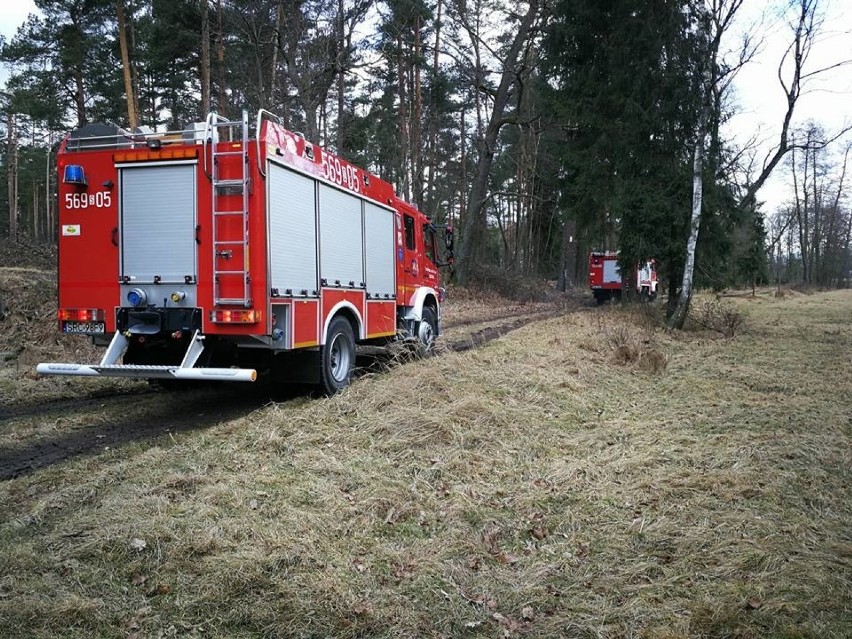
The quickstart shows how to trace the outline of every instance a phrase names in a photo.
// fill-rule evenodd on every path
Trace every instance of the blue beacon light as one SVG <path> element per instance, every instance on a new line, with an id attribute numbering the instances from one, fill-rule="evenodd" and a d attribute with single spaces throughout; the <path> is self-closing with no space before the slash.
<path id="1" fill-rule="evenodd" d="M 86 185 L 87 183 L 83 167 L 80 165 L 66 165 L 64 169 L 63 182 L 69 184 L 82 185 Z"/>

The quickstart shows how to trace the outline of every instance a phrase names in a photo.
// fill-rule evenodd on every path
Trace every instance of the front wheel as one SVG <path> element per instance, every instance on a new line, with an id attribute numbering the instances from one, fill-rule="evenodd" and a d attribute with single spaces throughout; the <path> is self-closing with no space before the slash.
<path id="1" fill-rule="evenodd" d="M 343 317 L 338 316 L 334 318 L 329 326 L 325 344 L 321 350 L 321 387 L 323 392 L 328 395 L 333 395 L 349 385 L 355 361 L 355 344 L 353 331 L 349 322 Z"/>
<path id="2" fill-rule="evenodd" d="M 422 313 L 420 322 L 417 324 L 416 347 L 419 355 L 423 356 L 431 352 L 434 346 L 438 331 L 437 326 L 437 316 L 433 307 L 429 306 L 424 306 Z"/>

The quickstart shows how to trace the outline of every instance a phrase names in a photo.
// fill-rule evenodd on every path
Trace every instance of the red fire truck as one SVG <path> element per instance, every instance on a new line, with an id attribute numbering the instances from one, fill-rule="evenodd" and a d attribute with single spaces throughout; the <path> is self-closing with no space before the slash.
<path id="1" fill-rule="evenodd" d="M 594 251 L 590 254 L 589 267 L 589 285 L 597 302 L 601 304 L 613 298 L 620 299 L 624 288 L 634 288 L 642 300 L 653 300 L 656 296 L 658 283 L 654 260 L 649 260 L 638 265 L 636 269 L 631 273 L 629 282 L 624 279 L 618 265 L 618 251 Z"/>
<path id="2" fill-rule="evenodd" d="M 254 381 L 260 372 L 281 380 L 315 383 L 330 395 L 348 385 L 354 364 L 356 343 L 379 345 L 402 339 L 420 351 L 428 351 L 441 331 L 441 304 L 446 294 L 439 284 L 439 235 L 448 262 L 452 262 L 452 229 L 439 229 L 424 214 L 395 195 L 392 185 L 287 130 L 273 114 L 259 111 L 251 138 L 249 116 L 232 122 L 213 113 L 202 123 L 176 133 L 136 133 L 97 124 L 76 129 L 63 141 L 57 157 L 59 176 L 59 328 L 63 333 L 88 335 L 107 350 L 98 364 L 43 363 L 37 366 L 39 374 L 123 377 L 168 380 Z"/>

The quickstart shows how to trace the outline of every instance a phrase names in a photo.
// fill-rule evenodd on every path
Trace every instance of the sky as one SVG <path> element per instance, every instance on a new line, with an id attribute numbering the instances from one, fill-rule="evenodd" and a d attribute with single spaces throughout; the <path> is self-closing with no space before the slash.
<path id="1" fill-rule="evenodd" d="M 727 45 L 735 46 L 739 43 L 738 35 L 745 30 L 758 33 L 762 42 L 754 59 L 742 68 L 735 80 L 731 97 L 738 112 L 731 120 L 727 129 L 733 139 L 742 146 L 754 139 L 758 141 L 760 163 L 777 144 L 786 107 L 786 97 L 778 79 L 778 67 L 785 50 L 791 41 L 792 28 L 778 16 L 778 6 L 785 4 L 783 0 L 745 0 Z M 828 133 L 840 131 L 852 125 L 852 63 L 818 75 L 807 81 L 794 113 L 793 128 L 810 120 L 821 124 Z M 847 0 L 823 0 L 821 4 L 824 23 L 806 64 L 806 70 L 813 71 L 829 67 L 845 60 L 852 61 L 852 3 Z M 786 167 L 780 166 L 757 196 L 765 202 L 764 212 L 771 213 L 790 199 L 792 194 Z M 852 141 L 852 134 L 848 134 L 834 147 L 838 149 Z"/>
<path id="2" fill-rule="evenodd" d="M 790 28 L 779 15 L 778 7 L 784 5 L 784 0 L 745 0 L 727 45 L 732 49 L 737 48 L 739 34 L 745 31 L 756 32 L 761 43 L 755 56 L 739 73 L 735 80 L 732 95 L 737 113 L 726 126 L 724 133 L 743 147 L 755 139 L 759 164 L 777 142 L 785 107 L 785 97 L 777 78 L 778 64 L 790 39 Z M 852 63 L 821 75 L 810 82 L 797 107 L 793 126 L 812 120 L 821 123 L 827 131 L 837 131 L 852 124 Z M 822 0 L 821 5 L 825 20 L 820 37 L 814 47 L 807 66 L 811 70 L 827 67 L 843 60 L 852 60 L 852 3 L 848 0 Z M 32 0 L 0 0 L 0 34 L 10 40 L 30 13 L 37 11 Z M 757 196 L 764 202 L 764 212 L 771 213 L 790 197 L 789 178 L 781 166 Z M 0 82 L 7 78 L 7 70 L 0 66 Z M 852 142 L 852 133 L 844 139 Z"/>
<path id="3" fill-rule="evenodd" d="M 17 30 L 26 20 L 29 14 L 37 11 L 33 0 L 0 0 L 2 7 L 0 10 L 0 36 L 3 36 L 8 41 L 13 38 Z M 1 63 L 0 65 L 0 82 L 4 82 L 8 76 L 8 72 Z"/>

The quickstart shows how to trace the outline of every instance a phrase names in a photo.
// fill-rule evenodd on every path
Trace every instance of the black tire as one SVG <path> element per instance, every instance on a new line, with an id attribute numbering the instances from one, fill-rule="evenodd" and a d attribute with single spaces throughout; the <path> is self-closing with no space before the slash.
<path id="1" fill-rule="evenodd" d="M 437 316 L 434 308 L 430 306 L 424 306 L 420 321 L 417 325 L 416 342 L 417 353 L 421 356 L 428 355 L 433 350 L 436 338 L 438 334 L 437 320 Z"/>
<path id="2" fill-rule="evenodd" d="M 330 396 L 335 394 L 348 386 L 350 382 L 355 362 L 355 342 L 352 328 L 348 320 L 338 315 L 330 323 L 325 343 L 321 350 L 320 377 L 320 386 L 323 393 Z"/>

